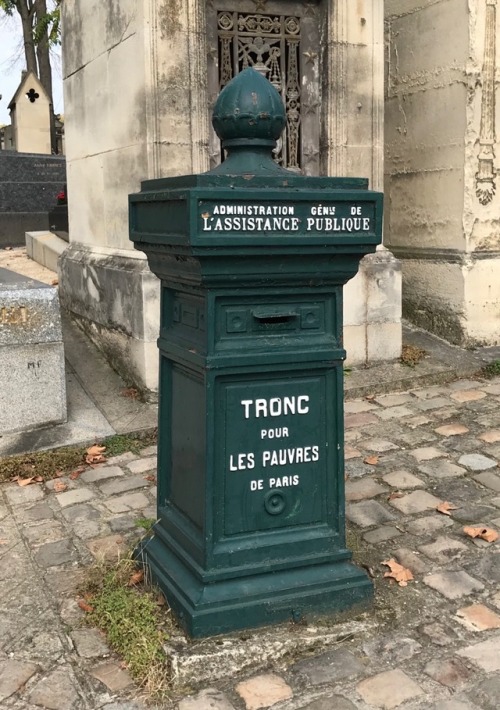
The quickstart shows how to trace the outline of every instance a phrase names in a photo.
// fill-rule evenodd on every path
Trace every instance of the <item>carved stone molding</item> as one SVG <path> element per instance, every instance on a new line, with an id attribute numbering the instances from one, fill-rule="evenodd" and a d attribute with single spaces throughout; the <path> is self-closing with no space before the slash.
<path id="1" fill-rule="evenodd" d="M 495 84 L 496 62 L 496 10 L 497 0 L 486 0 L 485 35 L 484 57 L 482 75 L 482 93 L 478 169 L 476 176 L 476 194 L 481 204 L 486 206 L 492 200 L 496 190 L 495 155 L 496 134 L 495 129 Z"/>

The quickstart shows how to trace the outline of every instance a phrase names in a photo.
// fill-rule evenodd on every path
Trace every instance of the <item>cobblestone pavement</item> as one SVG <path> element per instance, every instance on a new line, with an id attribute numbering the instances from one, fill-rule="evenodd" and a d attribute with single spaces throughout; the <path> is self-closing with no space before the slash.
<path id="1" fill-rule="evenodd" d="M 487 526 L 500 531 L 500 378 L 492 381 L 458 381 L 453 384 L 346 402 L 347 513 L 352 547 L 358 560 L 374 571 L 377 596 L 372 610 L 359 617 L 364 633 L 355 633 L 318 652 L 277 658 L 255 668 L 220 674 L 161 706 L 170 710 L 336 710 L 386 708 L 453 710 L 496 710 L 500 704 L 500 544 L 466 537 L 463 525 Z M 154 517 L 154 486 L 150 474 L 155 466 L 155 450 L 150 448 L 139 457 L 127 453 L 83 474 L 76 480 L 63 479 L 69 489 L 57 494 L 52 484 L 22 487 L 12 483 L 0 486 L 0 708 L 24 709 L 81 710 L 85 709 L 136 710 L 146 707 L 117 658 L 113 656 L 99 632 L 84 626 L 74 589 L 94 555 L 112 553 L 134 542 L 137 518 Z M 411 570 L 416 578 L 403 588 L 385 578 L 382 561 L 392 558 Z M 457 506 L 448 517 L 435 509 L 442 500 Z"/>

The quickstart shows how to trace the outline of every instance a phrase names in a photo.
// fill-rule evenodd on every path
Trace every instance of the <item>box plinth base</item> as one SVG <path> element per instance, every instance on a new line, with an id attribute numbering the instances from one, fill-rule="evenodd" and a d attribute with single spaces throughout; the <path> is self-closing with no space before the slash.
<path id="1" fill-rule="evenodd" d="M 340 613 L 350 609 L 366 607 L 373 597 L 373 584 L 364 571 L 347 561 L 338 561 L 230 579 L 209 583 L 202 582 L 193 573 L 157 536 L 144 540 L 135 552 L 135 558 L 147 567 L 153 581 L 160 588 L 182 627 L 193 638 L 204 637 L 288 621 L 299 621 L 310 616 Z"/>

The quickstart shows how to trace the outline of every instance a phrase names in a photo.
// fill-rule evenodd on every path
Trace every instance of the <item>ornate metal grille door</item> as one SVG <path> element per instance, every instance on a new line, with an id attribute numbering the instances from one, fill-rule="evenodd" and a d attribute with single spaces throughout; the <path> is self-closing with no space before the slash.
<path id="1" fill-rule="evenodd" d="M 319 161 L 319 116 L 320 102 L 319 79 L 319 11 L 317 2 L 294 2 L 262 0 L 248 0 L 241 2 L 226 0 L 209 0 L 209 88 L 212 105 L 218 93 L 236 74 L 250 66 L 263 74 L 281 93 L 287 114 L 287 127 L 276 151 L 276 160 L 286 168 L 311 174 L 317 174 Z M 211 165 L 217 164 L 222 159 L 220 145 L 214 133 L 211 143 Z"/>

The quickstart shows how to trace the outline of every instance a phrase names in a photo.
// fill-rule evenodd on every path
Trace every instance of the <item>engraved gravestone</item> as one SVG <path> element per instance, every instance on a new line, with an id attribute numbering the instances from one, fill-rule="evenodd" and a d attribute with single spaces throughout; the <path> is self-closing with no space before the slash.
<path id="1" fill-rule="evenodd" d="M 0 268 L 0 431 L 2 435 L 32 430 L 47 425 L 64 422 L 67 418 L 64 358 L 59 302 L 57 289 L 25 277 L 6 269 Z"/>

